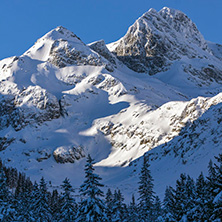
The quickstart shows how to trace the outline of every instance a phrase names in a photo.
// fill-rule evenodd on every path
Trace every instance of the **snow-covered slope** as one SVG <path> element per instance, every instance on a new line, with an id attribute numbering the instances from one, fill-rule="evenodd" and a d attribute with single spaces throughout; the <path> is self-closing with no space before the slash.
<path id="1" fill-rule="evenodd" d="M 0 151 L 1 157 L 6 165 L 14 166 L 30 175 L 32 179 L 37 179 L 42 175 L 55 184 L 59 184 L 67 175 L 77 187 L 82 182 L 84 158 L 89 152 L 96 161 L 96 166 L 108 186 L 123 186 L 131 193 L 138 184 L 131 182 L 139 176 L 134 171 L 138 172 L 141 158 L 144 153 L 149 152 L 153 162 L 151 167 L 155 178 L 160 185 L 158 192 L 163 192 L 164 186 L 174 180 L 160 182 L 162 174 L 173 174 L 176 166 L 176 173 L 182 172 L 185 168 L 186 162 L 202 171 L 201 157 L 206 161 L 216 153 L 221 152 L 221 140 L 215 140 L 215 133 L 210 135 L 211 130 L 217 131 L 220 120 L 220 107 L 222 100 L 221 89 L 222 71 L 220 46 L 206 41 L 189 18 L 180 11 L 165 8 L 158 12 L 151 9 L 136 21 L 129 29 L 126 35 L 118 41 L 108 45 L 102 40 L 86 45 L 73 33 L 62 27 L 57 27 L 42 37 L 28 50 L 21 56 L 8 58 L 0 61 Z M 205 132 L 204 129 L 200 122 L 207 123 Z M 190 138 L 197 141 L 191 145 Z M 190 144 L 189 149 L 181 144 Z M 211 120 L 210 115 L 215 115 Z M 199 140 L 201 145 L 196 145 Z M 191 170 L 188 166 L 187 172 Z"/>

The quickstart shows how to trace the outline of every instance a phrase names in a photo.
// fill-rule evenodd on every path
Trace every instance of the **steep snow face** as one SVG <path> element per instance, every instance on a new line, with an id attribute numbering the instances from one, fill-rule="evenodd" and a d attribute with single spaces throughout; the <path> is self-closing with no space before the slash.
<path id="1" fill-rule="evenodd" d="M 175 65 L 173 71 L 172 68 L 176 63 L 176 69 L 180 69 L 186 74 L 187 78 L 195 78 L 202 79 L 203 85 L 210 84 L 215 81 L 221 83 L 222 80 L 221 63 L 216 56 L 212 56 L 213 52 L 195 25 L 185 14 L 180 11 L 165 7 L 158 12 L 156 10 L 152 9 L 142 15 L 128 30 L 125 36 L 116 42 L 108 45 L 107 46 L 118 58 L 130 68 L 137 72 L 143 72 L 148 73 L 151 75 L 162 72 L 166 72 L 166 76 L 170 72 L 175 74 Z M 165 78 L 161 78 L 162 82 Z"/>
<path id="2" fill-rule="evenodd" d="M 95 121 L 94 127 L 103 132 L 111 142 L 113 148 L 108 158 L 103 160 L 96 165 L 101 166 L 128 165 L 131 161 L 136 159 L 148 151 L 161 144 L 165 144 L 181 133 L 180 132 L 188 122 L 191 123 L 197 119 L 212 106 L 222 102 L 222 94 L 218 94 L 217 96 L 210 98 L 199 97 L 188 102 L 169 102 L 154 110 L 148 110 L 147 107 L 143 106 L 131 109 L 125 110 L 125 112 L 119 115 L 119 117 L 114 119 L 114 121 L 110 118 L 106 118 L 106 121 L 102 120 Z"/>

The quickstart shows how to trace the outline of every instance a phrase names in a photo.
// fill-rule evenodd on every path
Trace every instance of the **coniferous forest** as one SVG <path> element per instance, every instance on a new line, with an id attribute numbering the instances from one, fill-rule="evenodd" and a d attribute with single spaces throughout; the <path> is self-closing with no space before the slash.
<path id="1" fill-rule="evenodd" d="M 210 161 L 208 167 L 208 175 L 205 177 L 202 172 L 198 178 L 194 179 L 184 173 L 177 179 L 175 188 L 170 186 L 166 188 L 164 198 L 162 202 L 154 191 L 153 179 L 149 167 L 149 162 L 148 157 L 144 156 L 143 163 L 141 168 L 138 189 L 137 200 L 132 194 L 132 200 L 127 205 L 124 201 L 124 197 L 120 190 L 114 190 L 108 189 L 104 195 L 103 186 L 101 177 L 94 172 L 95 170 L 93 166 L 94 161 L 89 154 L 87 161 L 85 167 L 85 179 L 79 190 L 80 200 L 77 202 L 74 197 L 75 193 L 73 188 L 68 178 L 65 178 L 59 190 L 49 191 L 44 177 L 37 183 L 32 181 L 23 173 L 18 172 L 15 168 L 7 168 L 0 163 L 0 221 L 25 221 L 29 222 L 33 221 L 38 222 L 56 221 L 66 222 L 71 221 L 88 222 L 125 222 L 135 222 L 139 221 L 143 222 L 158 221 L 209 221 L 220 222 L 222 217 L 222 154 L 216 157 L 216 163 Z"/>

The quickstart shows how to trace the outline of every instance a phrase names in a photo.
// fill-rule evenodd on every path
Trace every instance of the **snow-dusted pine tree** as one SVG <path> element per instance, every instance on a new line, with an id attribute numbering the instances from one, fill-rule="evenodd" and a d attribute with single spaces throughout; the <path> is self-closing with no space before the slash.
<path id="1" fill-rule="evenodd" d="M 122 222 L 127 221 L 127 212 L 126 205 L 124 203 L 124 198 L 120 190 L 116 191 L 115 189 L 114 194 L 114 196 L 112 209 L 113 213 L 112 211 L 112 217 L 111 221 L 113 222 L 117 222 L 121 221 Z"/>
<path id="2" fill-rule="evenodd" d="M 63 190 L 63 192 L 60 199 L 61 201 L 61 203 L 59 213 L 57 219 L 58 221 L 63 222 L 69 221 L 70 222 L 75 221 L 77 212 L 77 205 L 74 198 L 73 199 L 72 193 L 74 193 L 74 189 L 72 187 L 68 178 L 66 178 L 61 186 L 61 187 Z"/>
<path id="3" fill-rule="evenodd" d="M 79 209 L 77 221 L 86 222 L 103 222 L 107 221 L 107 217 L 105 211 L 105 204 L 101 198 L 102 197 L 104 196 L 103 191 L 99 188 L 105 186 L 100 183 L 101 177 L 100 179 L 99 175 L 95 174 L 94 171 L 95 170 L 93 166 L 94 162 L 90 155 L 88 155 L 87 160 L 87 162 L 85 166 L 85 180 L 83 184 L 81 185 L 80 190 L 81 195 L 83 199 L 80 204 L 80 209 Z"/>
<path id="4" fill-rule="evenodd" d="M 193 209 L 192 221 L 207 221 L 209 218 L 209 213 L 208 202 L 210 197 L 210 193 L 208 188 L 208 184 L 205 179 L 203 174 L 201 171 L 201 173 L 198 178 L 197 178 L 195 187 L 196 187 L 195 203 Z"/>
<path id="5" fill-rule="evenodd" d="M 111 188 L 108 188 L 105 198 L 106 210 L 106 214 L 108 218 L 108 221 L 111 221 L 111 219 L 113 212 L 113 205 L 114 197 L 110 189 Z"/>
<path id="6" fill-rule="evenodd" d="M 31 209 L 30 209 L 32 213 L 33 221 L 39 222 L 43 222 L 51 221 L 51 214 L 48 197 L 47 189 L 47 185 L 44 178 L 42 177 L 40 181 L 39 188 L 35 186 L 37 185 L 35 182 L 33 189 L 33 191 L 31 195 L 33 203 L 31 206 Z"/>
<path id="7" fill-rule="evenodd" d="M 27 222 L 32 220 L 32 215 L 30 209 L 30 205 L 31 205 L 33 200 L 31 198 L 31 194 L 33 187 L 32 183 L 30 180 L 30 178 L 27 178 L 19 189 L 17 189 L 17 192 L 15 196 L 16 198 L 17 219 L 18 221 L 22 221 Z M 18 190 L 20 190 L 19 194 L 18 191 Z M 21 186 L 21 184 L 18 185 Z"/>
<path id="8" fill-rule="evenodd" d="M 213 212 L 211 218 L 209 219 L 216 222 L 220 222 L 222 218 L 222 154 L 218 154 L 220 155 L 217 157 L 215 157 L 218 163 L 219 164 L 214 164 L 215 174 L 214 188 L 213 193 L 214 197 L 213 202 Z"/>
<path id="9" fill-rule="evenodd" d="M 187 216 L 188 221 L 192 221 L 193 219 L 192 220 L 193 214 L 193 210 L 195 206 L 196 190 L 195 183 L 193 179 L 194 178 L 191 178 L 188 174 L 186 182 L 186 199 L 187 197 L 186 204 L 186 218 Z"/>
<path id="10" fill-rule="evenodd" d="M 51 195 L 50 198 L 50 207 L 52 215 L 53 221 L 57 221 L 57 218 L 60 213 L 61 203 L 60 204 L 61 200 L 60 202 L 60 196 L 56 188 L 55 190 L 53 190 Z"/>
<path id="11" fill-rule="evenodd" d="M 175 214 L 174 214 L 176 221 L 180 221 L 183 217 L 183 219 L 186 218 L 187 212 L 187 203 L 188 199 L 187 192 L 187 188 L 186 184 L 187 180 L 187 176 L 185 174 L 181 174 L 179 179 L 176 182 L 175 198 L 175 202 L 174 209 Z"/>
<path id="12" fill-rule="evenodd" d="M 163 221 L 162 212 L 161 202 L 159 197 L 157 196 L 155 196 L 154 204 L 153 215 L 154 221 L 159 221 L 157 222 Z"/>
<path id="13" fill-rule="evenodd" d="M 164 219 L 166 222 L 175 221 L 175 214 L 174 210 L 175 202 L 175 190 L 170 186 L 166 188 L 165 193 L 163 204 L 164 208 L 163 207 L 164 211 Z"/>
<path id="14" fill-rule="evenodd" d="M 153 183 L 153 179 L 151 175 L 150 168 L 149 170 L 150 165 L 147 156 L 144 156 L 143 161 L 143 163 L 140 174 L 139 189 L 138 187 L 139 196 L 138 201 L 139 199 L 139 209 L 140 221 L 142 222 L 146 222 L 153 221 L 153 216 L 154 198 Z"/>
<path id="15" fill-rule="evenodd" d="M 128 208 L 128 214 L 127 221 L 130 222 L 135 222 L 139 221 L 139 219 L 138 208 L 136 204 L 134 195 L 132 195 L 132 199 Z"/>
<path id="16" fill-rule="evenodd" d="M 12 200 L 12 196 L 9 190 L 8 189 L 7 185 L 5 171 L 4 173 L 3 167 L 0 167 L 0 221 L 5 221 L 5 222 L 9 221 L 13 221 L 14 220 L 14 216 L 16 213 L 14 209 L 13 210 L 11 202 Z"/>

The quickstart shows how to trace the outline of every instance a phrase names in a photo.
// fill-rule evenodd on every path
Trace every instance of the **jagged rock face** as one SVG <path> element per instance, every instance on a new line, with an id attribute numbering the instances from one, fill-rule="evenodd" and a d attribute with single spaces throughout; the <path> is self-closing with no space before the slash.
<path id="1" fill-rule="evenodd" d="M 192 76 L 197 77 L 199 81 L 198 80 L 197 85 L 201 86 L 206 85 L 210 86 L 209 85 L 213 82 L 216 81 L 216 82 L 221 84 L 222 82 L 222 70 L 218 68 L 213 65 L 210 64 L 198 69 L 197 67 L 193 67 L 190 63 L 189 65 L 184 65 L 183 68 L 184 72 L 187 73 L 191 74 Z"/>
<path id="2" fill-rule="evenodd" d="M 167 42 L 163 42 L 162 37 L 152 29 L 153 27 L 157 30 L 162 27 L 166 27 L 164 31 L 169 31 L 170 27 L 164 19 L 163 19 L 154 11 L 150 11 L 145 14 L 135 22 L 133 26 L 130 27 L 127 33 L 120 41 L 118 45 L 113 52 L 117 55 L 117 57 L 129 67 L 135 71 L 140 72 L 144 72 L 148 71 L 151 75 L 163 70 L 163 65 L 167 70 L 167 66 L 171 63 L 167 61 L 166 56 L 165 56 L 172 44 L 166 44 Z M 162 24 L 156 27 L 154 25 L 150 26 L 149 23 L 154 24 L 158 19 Z M 174 57 L 171 55 L 172 59 L 178 58 L 178 56 Z"/>
<path id="3" fill-rule="evenodd" d="M 116 65 L 116 59 L 114 55 L 110 52 L 106 46 L 105 42 L 103 41 L 105 40 L 102 40 L 89 44 L 89 47 L 94 50 L 94 51 L 98 53 L 108 60 L 110 62 L 115 65 Z"/>
<path id="4" fill-rule="evenodd" d="M 174 30 L 180 34 L 184 35 L 183 36 L 188 42 L 193 43 L 204 50 L 209 50 L 208 46 L 206 42 L 194 23 L 183 13 L 180 11 L 173 9 L 165 7 L 158 13 L 168 22 L 168 23 Z"/>
<path id="5" fill-rule="evenodd" d="M 38 123 L 41 123 L 45 121 L 49 121 L 53 119 L 56 119 L 60 117 L 60 106 L 58 101 L 56 97 L 45 90 L 38 86 L 31 86 L 26 89 L 26 90 L 22 91 L 19 95 L 15 97 L 14 104 L 16 108 L 18 107 L 22 109 L 23 109 L 24 115 L 24 119 L 27 120 L 33 120 Z M 35 107 L 36 110 L 32 110 L 34 109 L 31 107 Z"/>
<path id="6" fill-rule="evenodd" d="M 177 10 L 171 9 L 165 7 L 159 13 L 153 9 L 144 14 L 130 27 L 125 36 L 115 43 L 108 45 L 112 52 L 117 55 L 118 58 L 130 68 L 137 72 L 146 72 L 152 75 L 169 70 L 175 60 L 182 60 L 184 56 L 191 60 L 195 58 L 202 59 L 212 57 L 212 51 L 194 23 L 183 13 Z M 219 83 L 222 79 L 216 77 L 221 76 L 221 71 L 216 68 L 212 71 L 215 73 L 213 79 Z M 198 77 L 207 74 L 204 69 L 205 65 L 203 61 L 203 68 L 195 67 L 192 69 L 197 69 L 199 73 Z M 190 74 L 194 74 L 196 73 L 191 71 Z M 184 62 L 184 63 L 186 67 L 186 62 Z"/>
<path id="7" fill-rule="evenodd" d="M 81 158 L 85 157 L 85 153 L 84 152 L 83 147 L 79 146 L 80 147 L 70 146 L 60 146 L 62 147 L 58 147 L 53 153 L 53 156 L 57 163 L 73 163 L 77 160 L 81 159 Z"/>
<path id="8" fill-rule="evenodd" d="M 87 65 L 98 66 L 102 66 L 103 64 L 101 57 L 94 53 L 88 53 L 81 50 L 82 49 L 79 50 L 71 45 L 68 41 L 62 40 L 56 40 L 52 45 L 50 52 L 50 56 L 49 61 L 50 62 L 60 68 L 64 67 L 68 65 Z"/>
<path id="9" fill-rule="evenodd" d="M 0 137 L 0 151 L 2 151 L 6 149 L 15 139 L 15 138 Z"/>
<path id="10" fill-rule="evenodd" d="M 26 89 L 22 91 L 17 95 L 13 97 L 13 96 L 1 96 L 0 110 L 1 114 L 0 119 L 0 128 L 2 129 L 11 125 L 16 131 L 20 130 L 29 124 L 34 124 L 32 123 L 40 124 L 45 121 L 49 121 L 53 119 L 56 119 L 60 117 L 60 106 L 58 101 L 55 96 L 52 95 L 45 90 L 38 86 L 31 86 Z"/>

